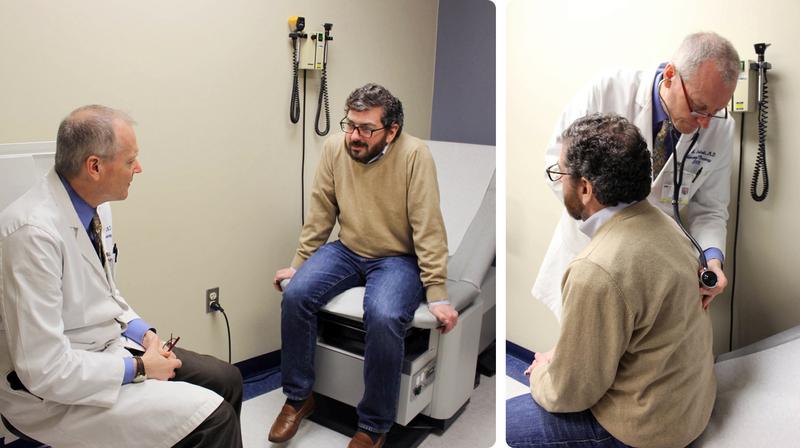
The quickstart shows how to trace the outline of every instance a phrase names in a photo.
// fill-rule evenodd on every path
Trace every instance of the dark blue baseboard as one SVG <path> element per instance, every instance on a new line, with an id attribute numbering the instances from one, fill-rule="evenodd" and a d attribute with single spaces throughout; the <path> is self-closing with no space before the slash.
<path id="1" fill-rule="evenodd" d="M 265 373 L 280 368 L 281 362 L 281 353 L 279 349 L 259 356 L 235 363 L 234 365 L 239 369 L 245 382 L 256 377 L 261 376 Z"/>
<path id="2" fill-rule="evenodd" d="M 272 391 L 280 387 L 281 383 L 280 367 L 281 359 L 280 351 L 277 350 L 272 352 L 242 361 L 235 363 L 235 364 L 242 374 L 244 386 L 243 395 L 243 399 L 247 400 Z"/>
<path id="3" fill-rule="evenodd" d="M 516 358 L 529 364 L 533 362 L 534 357 L 535 353 L 534 352 L 507 340 L 506 343 L 506 353 L 515 357 Z"/>

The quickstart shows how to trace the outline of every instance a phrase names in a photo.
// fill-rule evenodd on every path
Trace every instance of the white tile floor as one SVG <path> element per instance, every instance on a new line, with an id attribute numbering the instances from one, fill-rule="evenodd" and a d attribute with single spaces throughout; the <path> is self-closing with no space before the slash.
<path id="1" fill-rule="evenodd" d="M 507 376 L 505 377 L 506 383 L 506 400 L 517 396 L 530 393 L 530 390 L 528 386 L 515 380 L 511 377 Z"/>
<path id="2" fill-rule="evenodd" d="M 244 448 L 258 448 L 276 446 L 299 448 L 312 448 L 345 447 L 349 441 L 348 437 L 310 421 L 304 421 L 295 437 L 290 441 L 281 445 L 274 445 L 267 441 L 267 431 L 284 402 L 285 398 L 279 389 L 243 402 L 241 419 Z M 480 386 L 474 390 L 470 402 L 465 410 L 442 435 L 431 434 L 421 443 L 420 448 L 441 448 L 445 447 L 484 448 L 491 446 L 495 443 L 496 432 L 495 427 L 495 394 L 496 377 L 482 377 Z"/>

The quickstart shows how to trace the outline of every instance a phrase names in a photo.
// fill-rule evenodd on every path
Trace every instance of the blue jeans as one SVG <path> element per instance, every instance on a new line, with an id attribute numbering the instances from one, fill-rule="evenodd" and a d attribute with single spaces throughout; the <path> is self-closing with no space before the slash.
<path id="1" fill-rule="evenodd" d="M 529 393 L 506 401 L 506 440 L 508 445 L 512 447 L 554 447 L 565 448 L 570 447 L 593 448 L 608 447 L 621 448 L 627 446 L 616 439 L 601 426 L 589 410 L 573 413 L 551 413 L 542 408 Z"/>
<path id="2" fill-rule="evenodd" d="M 397 256 L 371 259 L 362 257 L 348 249 L 339 241 L 323 245 L 298 269 L 283 294 L 281 323 L 282 351 L 282 382 L 284 394 L 290 399 L 299 400 L 308 398 L 311 394 L 314 382 L 314 355 L 317 333 L 317 314 L 321 307 L 337 295 L 352 287 L 365 286 L 364 309 L 364 323 L 366 331 L 364 370 L 365 393 L 357 407 L 360 428 L 379 433 L 388 432 L 395 418 L 399 394 L 401 370 L 404 353 L 404 334 L 424 296 L 416 256 Z"/>

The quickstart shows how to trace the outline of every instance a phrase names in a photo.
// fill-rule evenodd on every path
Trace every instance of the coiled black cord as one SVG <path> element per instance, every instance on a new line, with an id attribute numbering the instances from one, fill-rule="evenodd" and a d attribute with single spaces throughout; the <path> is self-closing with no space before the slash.
<path id="1" fill-rule="evenodd" d="M 764 200 L 767 196 L 769 188 L 769 182 L 767 169 L 766 154 L 767 121 L 768 115 L 768 99 L 767 72 L 763 69 L 762 101 L 759 103 L 758 114 L 758 148 L 753 177 L 751 183 L 751 195 L 754 200 L 759 202 Z M 762 189 L 761 193 L 756 192 L 760 175 L 763 176 L 762 181 Z"/>
<path id="2" fill-rule="evenodd" d="M 299 84 L 298 73 L 299 69 L 298 52 L 299 38 L 293 38 L 293 58 L 292 62 L 293 78 L 293 84 L 290 103 L 290 109 L 289 113 L 291 122 L 296 124 L 299 120 L 300 113 L 299 90 Z"/>
<path id="3" fill-rule="evenodd" d="M 327 64 L 324 64 L 321 75 L 320 91 L 319 93 L 315 124 L 315 130 L 318 135 L 323 136 L 328 135 L 330 128 L 330 114 L 328 93 L 327 80 Z M 324 105 L 325 112 L 325 125 L 324 130 L 320 130 L 319 124 L 321 116 L 321 111 Z"/>

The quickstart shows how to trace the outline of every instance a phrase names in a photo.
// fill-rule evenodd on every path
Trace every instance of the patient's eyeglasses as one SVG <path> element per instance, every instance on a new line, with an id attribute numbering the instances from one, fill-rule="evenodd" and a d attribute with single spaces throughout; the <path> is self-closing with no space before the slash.
<path id="1" fill-rule="evenodd" d="M 546 173 L 551 182 L 556 182 L 566 175 L 568 176 L 571 174 L 569 173 L 557 171 L 560 169 L 557 162 L 556 163 L 546 168 Z"/>
<path id="2" fill-rule="evenodd" d="M 345 118 L 340 122 L 340 124 L 342 131 L 348 134 L 353 134 L 356 130 L 364 138 L 371 138 L 374 132 L 386 129 L 386 127 L 378 128 L 374 129 L 365 127 L 363 127 L 367 125 L 356 125 L 352 122 Z"/>

